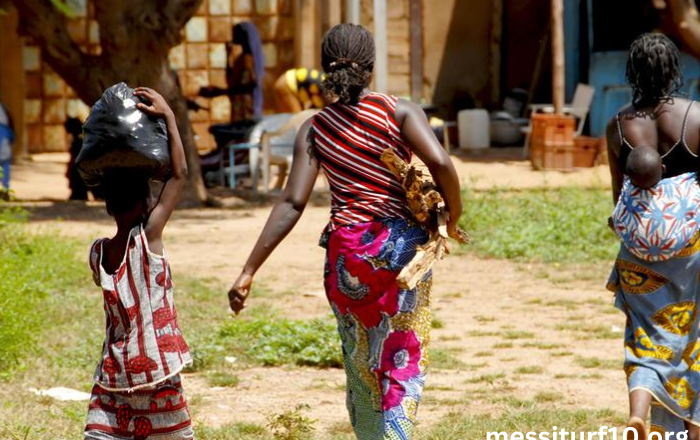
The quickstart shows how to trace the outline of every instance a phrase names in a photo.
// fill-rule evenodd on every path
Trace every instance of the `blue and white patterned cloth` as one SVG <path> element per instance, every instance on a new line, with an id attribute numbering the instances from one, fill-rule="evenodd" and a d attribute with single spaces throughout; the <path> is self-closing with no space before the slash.
<path id="1" fill-rule="evenodd" d="M 700 185 L 698 185 L 696 173 L 686 173 L 681 175 L 663 179 L 651 189 L 644 189 L 633 186 L 628 177 L 625 177 L 620 197 L 612 216 L 614 229 L 625 247 L 636 257 L 645 261 L 664 261 L 674 257 L 684 250 L 693 239 L 698 230 L 698 216 L 700 212 Z"/>

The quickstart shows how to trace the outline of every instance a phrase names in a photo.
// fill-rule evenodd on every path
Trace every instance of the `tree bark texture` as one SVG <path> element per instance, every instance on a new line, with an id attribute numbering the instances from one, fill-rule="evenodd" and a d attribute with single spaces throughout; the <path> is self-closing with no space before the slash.
<path id="1" fill-rule="evenodd" d="M 169 65 L 168 54 L 171 48 L 180 43 L 183 28 L 199 7 L 203 0 L 102 0 L 94 1 L 95 17 L 99 25 L 101 55 L 86 54 L 70 37 L 66 25 L 66 17 L 47 0 L 12 0 L 20 15 L 19 34 L 33 38 L 41 48 L 43 58 L 53 70 L 57 72 L 87 105 L 92 106 L 106 88 L 122 80 L 131 86 L 148 86 L 160 92 L 169 102 L 177 118 L 180 132 L 186 152 L 189 171 L 189 184 L 182 199 L 189 203 L 207 201 L 207 194 L 201 176 L 197 151 L 185 101 Z"/>

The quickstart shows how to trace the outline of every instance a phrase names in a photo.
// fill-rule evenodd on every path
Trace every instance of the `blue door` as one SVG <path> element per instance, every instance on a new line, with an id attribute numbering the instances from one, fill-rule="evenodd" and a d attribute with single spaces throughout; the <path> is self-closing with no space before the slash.
<path id="1" fill-rule="evenodd" d="M 591 110 L 591 136 L 601 136 L 605 134 L 605 128 L 609 119 L 615 115 L 620 108 L 631 102 L 632 92 L 626 82 L 625 75 L 627 56 L 627 52 L 619 51 L 594 52 L 590 55 L 589 82 L 596 90 Z M 682 91 L 682 95 L 698 100 L 699 94 L 698 88 L 700 84 L 700 65 L 695 58 L 683 52 L 681 61 L 685 81 Z"/>

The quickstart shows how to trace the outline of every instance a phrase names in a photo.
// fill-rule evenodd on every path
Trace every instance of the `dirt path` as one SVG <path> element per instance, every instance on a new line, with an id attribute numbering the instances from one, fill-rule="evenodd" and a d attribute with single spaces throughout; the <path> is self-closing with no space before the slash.
<path id="1" fill-rule="evenodd" d="M 621 367 L 623 315 L 612 308 L 609 295 L 603 288 L 608 268 L 603 266 L 579 272 L 569 268 L 564 274 L 554 266 L 530 266 L 503 261 L 478 259 L 469 255 L 448 256 L 435 270 L 434 314 L 441 325 L 433 331 L 432 351 L 438 356 L 455 358 L 435 362 L 439 368 L 432 368 L 420 415 L 423 425 L 433 425 L 448 411 L 489 412 L 507 397 L 554 403 L 565 408 L 611 408 L 623 413 L 626 403 L 626 388 Z M 343 374 L 340 370 L 253 368 L 238 372 L 242 384 L 235 388 L 210 388 L 199 375 L 188 375 L 185 383 L 195 404 L 197 421 L 215 425 L 243 421 L 264 423 L 266 413 L 278 413 L 300 403 L 309 404 L 319 431 L 343 431 L 348 424 L 344 407 Z M 185 210 L 177 212 L 167 231 L 166 243 L 174 273 L 219 280 L 228 284 L 240 269 L 269 211 L 269 206 L 242 210 Z M 322 288 L 323 251 L 315 244 L 327 218 L 328 207 L 311 205 L 289 238 L 282 244 L 257 276 L 257 281 L 274 294 L 263 300 L 288 317 L 327 316 L 329 311 Z M 493 163 L 456 158 L 461 178 L 483 188 L 497 186 L 516 187 L 607 184 L 604 167 L 577 173 L 532 173 L 524 161 Z M 38 229 L 49 228 L 85 241 L 112 233 L 112 225 L 99 205 L 38 203 L 33 223 Z M 67 194 L 61 187 L 61 156 L 52 161 L 44 157 L 37 167 L 22 165 L 15 170 L 17 197 L 28 199 L 64 198 Z"/>

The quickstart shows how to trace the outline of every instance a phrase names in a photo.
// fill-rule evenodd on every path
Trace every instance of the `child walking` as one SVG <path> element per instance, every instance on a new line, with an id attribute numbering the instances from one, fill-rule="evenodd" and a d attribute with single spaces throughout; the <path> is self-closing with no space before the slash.
<path id="1" fill-rule="evenodd" d="M 89 261 L 95 283 L 103 289 L 106 329 L 101 359 L 96 371 L 85 431 L 85 440 L 161 439 L 176 440 L 194 438 L 189 410 L 183 391 L 179 373 L 192 359 L 177 322 L 177 314 L 173 300 L 173 284 L 162 241 L 162 232 L 177 203 L 187 175 L 186 161 L 174 114 L 160 94 L 149 88 L 136 88 L 134 95 L 146 99 L 151 104 L 137 103 L 137 108 L 146 114 L 165 119 L 169 138 L 172 176 L 165 184 L 158 200 L 152 204 L 148 177 L 130 169 L 105 175 L 102 187 L 108 213 L 115 219 L 117 230 L 114 237 L 96 240 L 91 247 Z"/>

